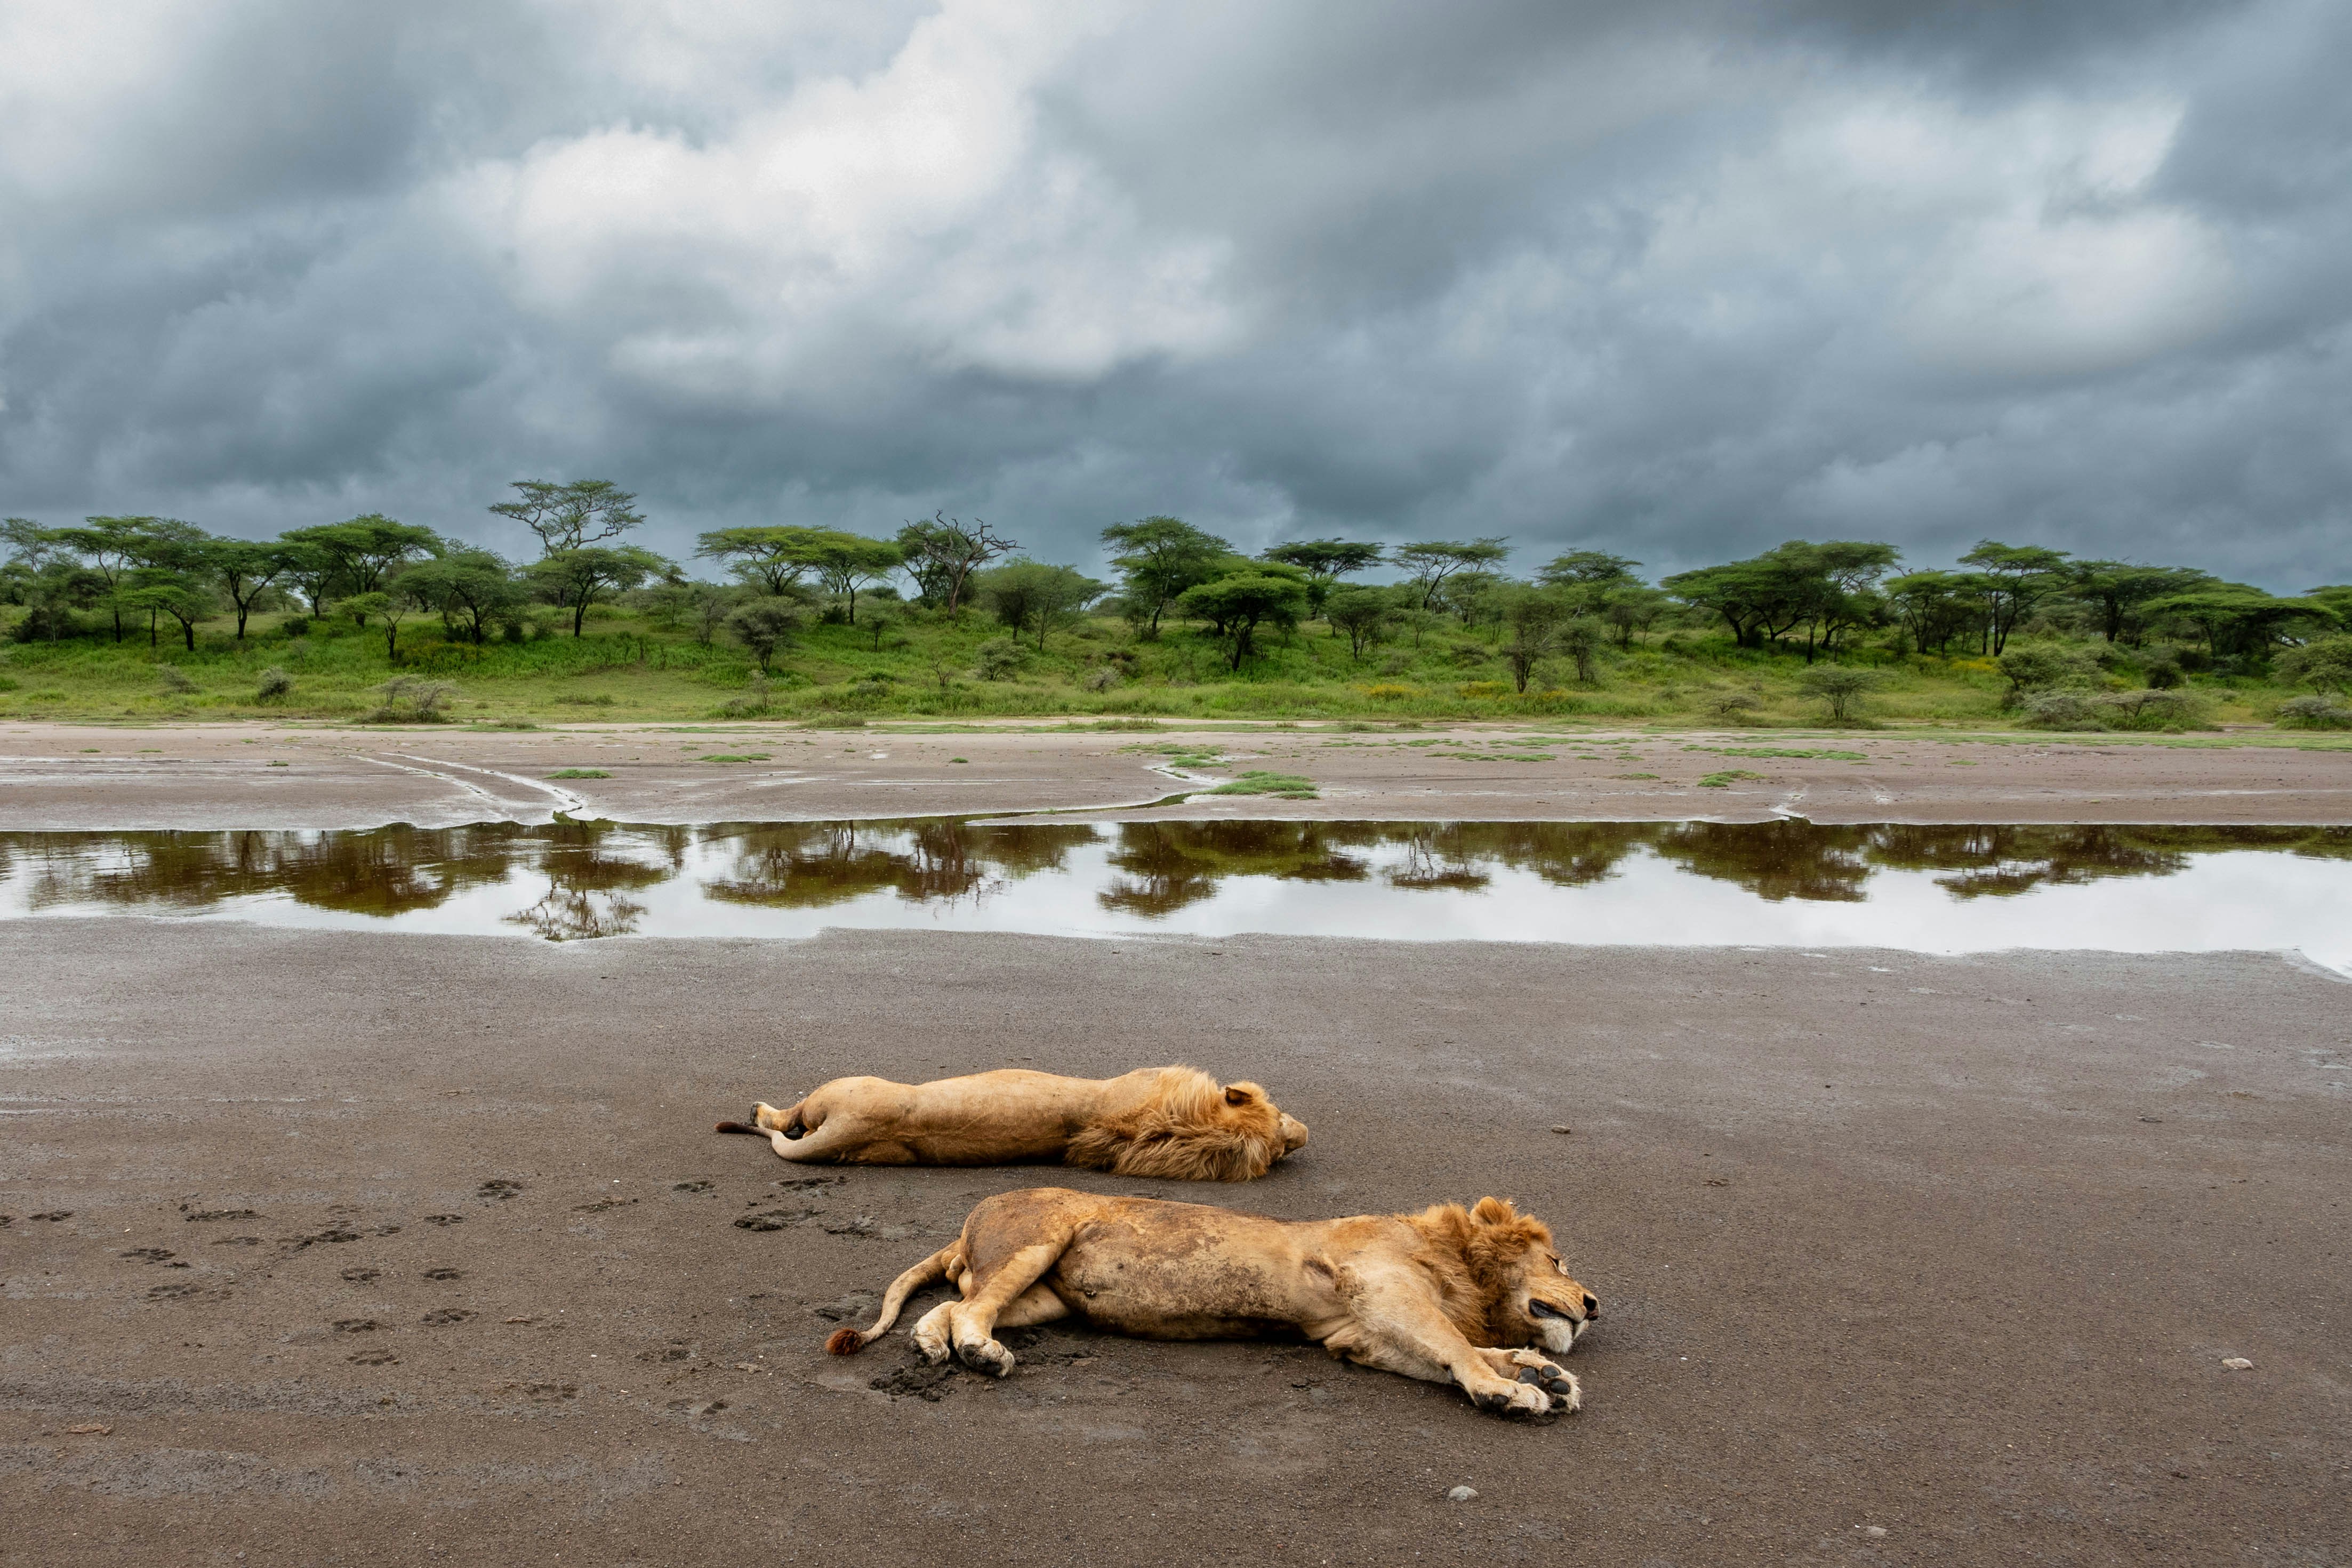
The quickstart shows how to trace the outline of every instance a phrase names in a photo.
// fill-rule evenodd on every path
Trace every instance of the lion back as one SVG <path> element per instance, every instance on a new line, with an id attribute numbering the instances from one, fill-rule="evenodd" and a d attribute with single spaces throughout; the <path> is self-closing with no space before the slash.
<path id="1" fill-rule="evenodd" d="M 1069 1165 L 1122 1175 L 1191 1180 L 1239 1181 L 1258 1178 L 1286 1150 L 1278 1110 L 1256 1084 L 1242 1082 L 1222 1087 L 1209 1074 L 1187 1068 L 1165 1069 L 1153 1093 L 1133 1110 L 1104 1116 L 1084 1128 L 1071 1142 L 1065 1158 Z"/>

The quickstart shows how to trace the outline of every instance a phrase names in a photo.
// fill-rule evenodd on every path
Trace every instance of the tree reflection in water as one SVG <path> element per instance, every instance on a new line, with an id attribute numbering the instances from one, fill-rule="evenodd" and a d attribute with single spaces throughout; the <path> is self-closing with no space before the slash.
<path id="1" fill-rule="evenodd" d="M 1704 879 L 1731 883 L 1767 901 L 1857 902 L 1879 870 L 1929 873 L 1956 899 L 2017 896 L 2041 887 L 2181 873 L 2197 854 L 2247 849 L 2334 859 L 2352 859 L 2352 829 L 2293 827 L 1942 826 L 1693 823 L 1207 821 L 1018 825 L 925 820 L 667 827 L 568 821 L 536 828 L 499 822 L 436 831 L 397 826 L 368 831 L 0 834 L 0 876 L 15 907 L 32 914 L 90 906 L 195 914 L 240 899 L 281 897 L 308 907 L 384 918 L 438 907 L 468 888 L 494 887 L 535 871 L 548 879 L 543 896 L 502 919 L 553 941 L 637 933 L 649 911 L 640 894 L 666 883 L 696 878 L 700 897 L 737 904 L 821 909 L 881 892 L 926 905 L 977 898 L 1010 879 L 1070 870 L 1073 852 L 1104 846 L 1101 876 L 1067 894 L 1113 915 L 1159 920 L 1209 899 L 1234 879 L 1367 884 L 1366 896 L 1488 890 L 1500 871 L 1524 872 L 1562 888 L 1601 883 L 1644 852 Z"/>
<path id="2" fill-rule="evenodd" d="M 789 907 L 820 907 L 845 903 L 877 891 L 893 891 L 910 902 L 941 902 L 978 894 L 991 880 L 1062 869 L 1072 848 L 1096 841 L 1097 831 L 1087 825 L 1013 827 L 936 820 L 914 822 L 736 824 L 709 831 L 733 847 L 733 874 L 704 883 L 706 895 L 725 902 Z"/>

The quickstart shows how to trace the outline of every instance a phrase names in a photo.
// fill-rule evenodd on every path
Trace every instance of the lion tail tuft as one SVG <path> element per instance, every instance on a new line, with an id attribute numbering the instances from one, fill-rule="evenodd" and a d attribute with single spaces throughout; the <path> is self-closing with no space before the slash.
<path id="1" fill-rule="evenodd" d="M 824 1343 L 827 1353 L 838 1355 L 852 1354 L 887 1332 L 896 1321 L 908 1298 L 923 1286 L 947 1276 L 961 1253 L 961 1237 L 903 1272 L 887 1287 L 876 1322 L 865 1331 L 845 1327 L 835 1331 Z"/>
<path id="2" fill-rule="evenodd" d="M 765 1136 L 766 1133 L 757 1126 L 739 1121 L 724 1120 L 716 1124 L 714 1130 L 719 1134 L 737 1134 Z"/>

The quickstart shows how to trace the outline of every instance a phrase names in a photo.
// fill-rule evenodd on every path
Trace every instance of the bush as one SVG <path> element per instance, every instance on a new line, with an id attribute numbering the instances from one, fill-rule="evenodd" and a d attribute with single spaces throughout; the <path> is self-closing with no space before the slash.
<path id="1" fill-rule="evenodd" d="M 975 672 L 979 678 L 990 681 L 1010 680 L 1018 673 L 1023 662 L 1023 652 L 1012 637 L 996 637 L 982 643 L 975 653 Z"/>
<path id="2" fill-rule="evenodd" d="M 1885 676 L 1875 670 L 1833 665 L 1815 665 L 1801 671 L 1797 683 L 1810 694 L 1826 703 L 1832 723 L 1851 723 L 1858 715 L 1862 696 L 1884 683 Z"/>
<path id="3" fill-rule="evenodd" d="M 382 685 L 383 705 L 366 717 L 369 723 L 445 723 L 446 716 L 440 710 L 441 705 L 456 695 L 458 690 L 454 684 L 415 676 L 400 676 Z"/>
<path id="4" fill-rule="evenodd" d="M 1118 670 L 1106 664 L 1097 666 L 1087 672 L 1080 683 L 1084 690 L 1095 693 L 1106 691 L 1119 684 L 1121 678 Z"/>
<path id="5" fill-rule="evenodd" d="M 1728 723 L 1743 721 L 1745 716 L 1760 706 L 1759 699 L 1750 694 L 1734 690 L 1710 689 L 1704 699 L 1708 709 L 1718 720 Z"/>
<path id="6" fill-rule="evenodd" d="M 292 693 L 295 684 L 291 675 L 281 667 L 273 666 L 262 672 L 258 679 L 255 701 L 266 703 L 283 699 Z"/>
<path id="7" fill-rule="evenodd" d="M 2294 728 L 2333 729 L 2352 727 L 2352 708 L 2332 695 L 2304 695 L 2290 698 L 2280 705 L 2276 721 L 2281 727 Z"/>
<path id="8" fill-rule="evenodd" d="M 156 665 L 154 674 L 167 692 L 182 695 L 194 694 L 199 690 L 197 684 L 185 672 L 173 665 Z"/>
<path id="9" fill-rule="evenodd" d="M 2285 651 L 2276 661 L 2278 677 L 2291 684 L 2310 685 L 2321 693 L 2341 694 L 2352 689 L 2352 635 L 2334 634 L 2316 638 L 2302 646 Z"/>
<path id="10" fill-rule="evenodd" d="M 298 614 L 289 616 L 280 623 L 279 631 L 289 639 L 307 636 L 312 628 L 309 618 Z"/>
<path id="11" fill-rule="evenodd" d="M 2116 694 L 2098 694 L 2072 690 L 2055 690 L 2029 694 L 2020 705 L 2022 724 L 2031 728 L 2075 731 L 2179 729 L 2193 726 L 2201 716 L 2200 706 L 2189 693 L 2170 690 L 2147 689 Z"/>
<path id="12" fill-rule="evenodd" d="M 2169 645 L 2161 645 L 2147 652 L 2143 657 L 2142 665 L 2147 685 L 2151 689 L 2167 690 L 2179 687 L 2184 680 L 2181 650 Z"/>
<path id="13" fill-rule="evenodd" d="M 2018 706 L 2029 693 L 2061 688 L 2088 688 L 2095 685 L 2099 666 L 2095 656 L 2086 651 L 2050 643 L 2012 643 L 1995 662 L 2010 682 L 2003 706 Z"/>
<path id="14" fill-rule="evenodd" d="M 770 711 L 772 701 L 772 686 L 765 674 L 754 675 L 749 689 L 743 694 L 722 704 L 719 711 L 722 716 L 741 717 L 762 715 Z"/>

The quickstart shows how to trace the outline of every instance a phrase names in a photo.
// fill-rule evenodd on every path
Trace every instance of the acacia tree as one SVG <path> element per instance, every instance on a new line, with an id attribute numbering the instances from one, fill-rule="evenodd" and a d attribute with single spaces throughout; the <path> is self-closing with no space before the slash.
<path id="1" fill-rule="evenodd" d="M 1265 560 L 1299 568 L 1307 573 L 1309 619 L 1324 616 L 1328 603 L 1340 579 L 1381 564 L 1384 558 L 1382 546 L 1330 538 L 1290 542 L 1275 546 L 1261 553 Z"/>
<path id="2" fill-rule="evenodd" d="M 1110 560 L 1122 573 L 1128 616 L 1150 637 L 1157 638 L 1163 612 L 1188 589 L 1218 575 L 1220 567 L 1234 556 L 1230 543 L 1172 517 L 1153 515 L 1131 523 L 1115 524 L 1101 530 L 1101 541 L 1115 548 Z"/>
<path id="3" fill-rule="evenodd" d="M 1932 644 L 1938 654 L 1947 651 L 1949 642 L 1982 620 L 1982 601 L 1967 575 L 1930 569 L 1904 574 L 1883 582 L 1882 591 L 1902 632 L 1908 634 L 1916 652 L 1925 655 Z"/>
<path id="4" fill-rule="evenodd" d="M 410 560 L 441 554 L 449 547 L 431 528 L 401 523 L 378 514 L 366 514 L 343 522 L 289 530 L 279 537 L 284 543 L 317 551 L 326 572 L 320 586 L 340 585 L 346 592 L 369 593 L 385 589 L 388 579 Z"/>
<path id="5" fill-rule="evenodd" d="M 951 619 L 958 615 L 971 575 L 992 560 L 1018 550 L 1018 543 L 995 535 L 986 522 L 978 520 L 969 528 L 938 512 L 932 520 L 908 522 L 896 538 L 904 557 L 904 567 L 916 582 L 920 597 L 928 603 L 944 599 L 944 606 Z"/>
<path id="6" fill-rule="evenodd" d="M 813 565 L 813 552 L 826 530 L 788 525 L 729 528 L 704 533 L 698 537 L 697 557 L 721 559 L 738 578 L 772 597 L 790 597 Z"/>
<path id="7" fill-rule="evenodd" d="M 288 551 L 276 543 L 238 540 L 218 540 L 212 547 L 208 558 L 214 580 L 234 608 L 236 624 L 236 638 L 241 642 L 247 637 L 248 617 L 276 580 L 289 570 L 290 562 Z"/>
<path id="8" fill-rule="evenodd" d="M 540 538 L 545 555 L 596 545 L 642 525 L 646 518 L 633 508 L 636 497 L 607 480 L 587 480 L 568 482 L 517 481 L 511 486 L 521 493 L 516 499 L 494 504 L 488 509 L 522 524 Z"/>
<path id="9" fill-rule="evenodd" d="M 1044 651 L 1049 628 L 1098 599 L 1107 591 L 1107 585 L 1078 573 L 1075 569 L 1017 559 L 986 574 L 978 588 L 993 612 L 1016 635 L 1034 624 L 1039 651 Z"/>
<path id="10" fill-rule="evenodd" d="M 2034 604 L 2064 586 L 2063 570 L 2067 552 L 2039 547 L 2015 547 L 1985 539 L 1958 559 L 1962 565 L 1978 568 L 1973 582 L 1984 596 L 1987 609 L 1986 625 L 1994 655 L 2003 651 L 2011 632 Z"/>
<path id="11" fill-rule="evenodd" d="M 799 606 L 782 599 L 763 599 L 740 607 L 727 616 L 725 622 L 728 631 L 753 654 L 763 675 L 767 673 L 775 652 L 792 637 L 801 624 L 802 612 Z"/>
<path id="12" fill-rule="evenodd" d="M 399 588 L 415 601 L 438 612 L 446 630 L 462 632 L 475 644 L 486 643 L 488 622 L 520 601 L 523 592 L 509 564 L 494 553 L 484 549 L 462 549 L 411 566 L 397 580 Z"/>
<path id="13" fill-rule="evenodd" d="M 881 580 L 904 564 L 904 553 L 895 543 L 844 531 L 822 529 L 803 551 L 807 565 L 815 571 L 823 586 L 845 605 L 846 622 L 856 624 L 856 593 L 866 584 Z"/>
<path id="14" fill-rule="evenodd" d="M 2210 574 L 2194 569 L 2145 566 L 2108 560 L 2076 560 L 2065 566 L 2065 586 L 2072 597 L 2094 609 L 2099 616 L 2105 641 L 2115 643 L 2126 630 L 2137 632 L 2140 609 L 2151 600 L 2193 591 L 2215 580 Z"/>
<path id="15" fill-rule="evenodd" d="M 664 558 L 639 547 L 593 546 L 559 550 L 524 569 L 524 577 L 551 602 L 571 611 L 575 639 L 583 634 L 586 612 L 591 604 L 620 591 L 635 587 L 670 566 Z"/>
<path id="16" fill-rule="evenodd" d="M 1344 633 L 1349 641 L 1351 661 L 1360 662 L 1368 647 L 1378 641 L 1397 615 L 1397 604 L 1391 590 L 1367 586 L 1349 586 L 1330 593 L 1323 611 L 1336 635 Z"/>
<path id="17" fill-rule="evenodd" d="M 1392 563 L 1407 571 L 1419 593 L 1421 609 L 1429 610 L 1445 579 L 1462 571 L 1492 569 L 1508 558 L 1504 537 L 1496 536 L 1468 541 L 1426 541 L 1399 546 L 1391 558 Z"/>
<path id="18" fill-rule="evenodd" d="M 129 586 L 131 574 L 144 566 L 152 567 L 152 558 L 161 545 L 202 532 L 191 525 L 172 519 L 142 516 L 87 517 L 84 526 L 50 530 L 53 540 L 81 555 L 103 584 L 104 598 L 111 602 L 118 591 Z M 110 602 L 114 639 L 118 643 L 123 640 L 122 610 L 130 606 Z M 154 627 L 151 609 L 151 634 Z"/>
<path id="19" fill-rule="evenodd" d="M 1180 596 L 1179 608 L 1210 622 L 1231 644 L 1231 666 L 1235 672 L 1254 651 L 1254 635 L 1259 625 L 1270 623 L 1286 628 L 1295 626 L 1308 603 L 1305 571 L 1274 563 L 1254 564 L 1252 569 L 1193 586 Z"/>
<path id="20" fill-rule="evenodd" d="M 1561 624 L 1572 618 L 1572 608 L 1557 591 L 1519 588 L 1510 593 L 1502 605 L 1504 622 L 1511 634 L 1499 649 L 1512 674 L 1517 692 L 1524 694 L 1538 664 L 1559 645 Z"/>

